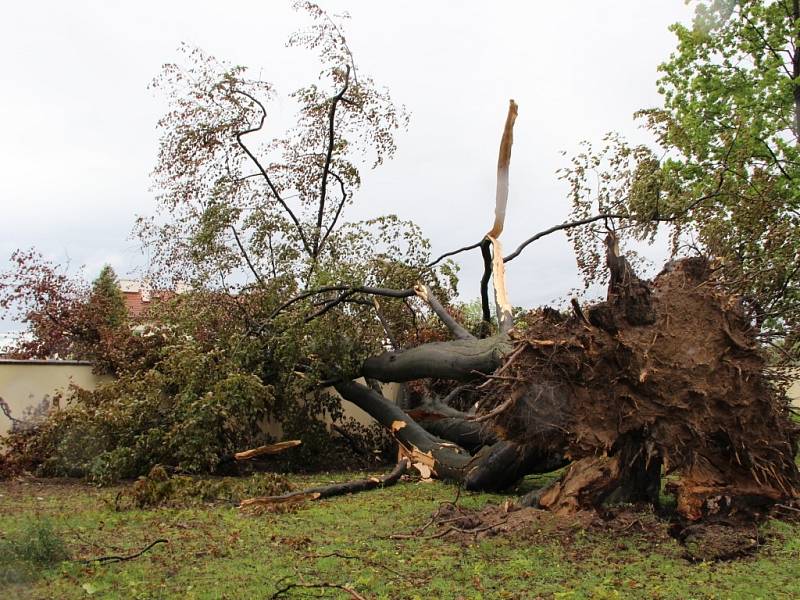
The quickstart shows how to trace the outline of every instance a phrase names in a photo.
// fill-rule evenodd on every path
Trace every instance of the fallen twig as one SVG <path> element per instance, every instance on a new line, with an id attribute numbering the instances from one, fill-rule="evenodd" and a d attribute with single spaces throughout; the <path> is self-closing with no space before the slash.
<path id="1" fill-rule="evenodd" d="M 335 557 L 347 560 L 356 560 L 362 562 L 366 565 L 383 569 L 393 574 L 401 579 L 407 579 L 403 574 L 398 571 L 379 562 L 357 556 L 344 554 L 337 552 L 330 552 L 332 553 L 320 554 L 312 554 L 302 557 L 305 559 L 318 559 Z"/>
<path id="2" fill-rule="evenodd" d="M 324 582 L 320 582 L 318 583 L 291 583 L 276 591 L 270 598 L 271 599 L 279 598 L 288 591 L 295 588 L 316 588 L 339 589 L 349 594 L 353 598 L 357 600 L 366 600 L 366 598 L 348 586 Z"/>
<path id="3" fill-rule="evenodd" d="M 168 543 L 168 539 L 159 539 L 154 541 L 138 552 L 134 554 L 126 556 L 117 556 L 115 555 L 105 556 L 78 561 L 84 564 L 96 563 L 105 564 L 116 562 L 122 562 L 136 559 L 158 544 L 164 543 Z"/>
<path id="4" fill-rule="evenodd" d="M 389 539 L 411 539 L 419 537 L 432 525 L 435 523 L 440 524 L 447 521 L 436 521 L 443 507 L 449 505 L 461 512 L 461 508 L 457 506 L 457 502 L 459 501 L 462 489 L 460 485 L 457 488 L 456 496 L 453 501 L 446 501 L 442 502 L 437 510 L 424 525 L 407 534 L 393 534 L 389 536 Z M 458 517 L 459 519 L 463 517 Z"/>
<path id="5" fill-rule="evenodd" d="M 434 539 L 442 537 L 452 532 L 456 532 L 466 534 L 477 534 L 482 532 L 491 530 L 505 523 L 505 519 L 497 523 L 470 529 L 465 529 L 450 525 L 447 529 L 427 537 L 424 539 Z"/>

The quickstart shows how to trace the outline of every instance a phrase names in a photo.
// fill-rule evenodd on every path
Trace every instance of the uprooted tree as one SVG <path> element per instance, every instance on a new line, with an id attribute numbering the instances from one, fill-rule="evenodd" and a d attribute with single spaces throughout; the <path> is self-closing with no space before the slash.
<path id="1" fill-rule="evenodd" d="M 675 217 L 604 206 L 534 235 L 505 256 L 500 241 L 505 219 L 516 103 L 510 102 L 498 156 L 495 223 L 480 241 L 434 260 L 417 227 L 391 216 L 360 223 L 344 222 L 345 211 L 361 181 L 358 166 L 366 160 L 378 164 L 394 153 L 393 131 L 405 124 L 405 114 L 357 68 L 338 24 L 314 4 L 301 2 L 315 24 L 291 42 L 318 50 L 323 64 L 321 80 L 292 94 L 299 111 L 298 126 L 285 136 L 263 141 L 272 86 L 248 79 L 246 69 L 224 65 L 196 50 L 188 50 L 189 68 L 168 65 L 156 84 L 167 89 L 172 108 L 160 123 L 163 135 L 156 178 L 167 219 L 140 222 L 140 234 L 152 245 L 161 273 L 225 296 L 224 351 L 203 349 L 201 365 L 249 367 L 257 374 L 247 387 L 254 401 L 266 394 L 294 402 L 333 385 L 340 396 L 373 416 L 397 442 L 402 457 L 387 484 L 412 464 L 424 475 L 459 482 L 469 489 L 503 490 L 524 475 L 569 466 L 555 483 L 519 501 L 560 513 L 600 506 L 605 500 L 657 502 L 663 476 L 672 474 L 679 512 L 690 520 L 713 514 L 760 514 L 773 503 L 793 501 L 800 485 L 795 458 L 798 432 L 789 417 L 787 400 L 770 378 L 750 306 L 731 293 L 725 270 L 709 256 L 674 260 L 651 282 L 640 279 L 619 246 L 625 231 Z M 505 265 L 542 236 L 564 230 L 574 237 L 598 234 L 585 227 L 601 227 L 608 286 L 606 301 L 584 306 L 574 299 L 570 314 L 547 308 L 515 315 L 505 287 Z M 481 322 L 464 322 L 465 311 L 454 303 L 455 269 L 448 257 L 469 250 L 479 251 L 485 269 L 480 284 Z M 316 497 L 373 487 L 381 482 L 368 480 L 330 490 L 307 490 L 296 497 Z M 171 382 L 158 392 L 159 403 L 169 394 L 190 401 L 195 388 Z M 384 397 L 381 382 L 404 382 L 407 395 L 398 403 Z M 212 334 L 191 344 L 215 343 Z M 281 497 L 260 499 L 263 503 L 288 501 Z"/>
<path id="2" fill-rule="evenodd" d="M 561 513 L 601 506 L 605 500 L 658 503 L 662 474 L 676 474 L 670 486 L 676 494 L 679 514 L 693 520 L 709 515 L 762 515 L 773 503 L 796 499 L 800 480 L 794 458 L 797 451 L 797 429 L 789 419 L 787 402 L 765 373 L 766 363 L 756 341 L 756 331 L 739 300 L 727 293 L 707 258 L 688 258 L 669 263 L 653 282 L 642 281 L 619 250 L 617 237 L 610 229 L 606 239 L 606 264 L 610 275 L 606 301 L 583 307 L 575 301 L 570 316 L 548 308 L 527 315 L 523 330 L 517 332 L 504 286 L 504 261 L 499 240 L 506 207 L 512 129 L 517 109 L 512 100 L 500 149 L 496 220 L 481 246 L 491 252 L 484 281 L 493 273 L 498 333 L 478 339 L 451 317 L 424 283 L 407 290 L 348 288 L 337 290 L 339 300 L 348 295 L 418 296 L 427 302 L 455 339 L 388 351 L 366 359 L 359 370 L 335 382 L 337 392 L 384 424 L 398 442 L 401 455 L 427 475 L 462 483 L 468 490 L 504 489 L 527 473 L 555 470 L 569 460 L 572 464 L 556 482 L 521 501 Z M 478 410 L 468 413 L 452 409 L 446 399 L 431 399 L 408 413 L 381 395 L 379 388 L 351 380 L 355 375 L 384 382 L 406 382 L 430 377 L 461 382 L 450 396 L 470 392 Z M 489 304 L 485 287 L 482 303 Z"/>

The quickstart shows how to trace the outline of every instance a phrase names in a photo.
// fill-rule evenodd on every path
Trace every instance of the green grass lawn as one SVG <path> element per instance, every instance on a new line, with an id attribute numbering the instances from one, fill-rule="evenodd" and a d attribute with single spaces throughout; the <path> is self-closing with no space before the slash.
<path id="1" fill-rule="evenodd" d="M 560 523 L 558 533 L 544 526 L 474 541 L 435 539 L 389 539 L 392 534 L 409 532 L 423 525 L 442 502 L 455 499 L 456 487 L 440 483 L 401 482 L 396 487 L 306 504 L 296 512 L 248 515 L 229 505 L 114 511 L 114 499 L 120 488 L 99 489 L 77 484 L 25 481 L 0 483 L 0 532 L 7 541 L 35 520 L 50 522 L 73 559 L 132 554 L 158 538 L 168 539 L 135 560 L 103 565 L 64 561 L 40 570 L 23 583 L 0 583 L 0 598 L 269 598 L 278 588 L 291 582 L 328 583 L 348 586 L 367 598 L 800 598 L 800 525 L 773 521 L 761 528 L 766 541 L 756 556 L 720 563 L 691 563 L 684 559 L 684 548 L 667 536 L 652 536 L 638 527 L 616 532 L 581 525 L 580 521 Z M 337 589 L 293 589 L 283 597 L 349 598 L 347 593 Z M 477 508 L 504 500 L 506 496 L 462 493 L 458 505 Z M 352 478 L 358 475 L 326 474 L 291 478 L 299 486 Z M 529 488 L 542 482 L 531 478 L 522 485 Z M 326 556 L 333 553 L 355 557 Z"/>

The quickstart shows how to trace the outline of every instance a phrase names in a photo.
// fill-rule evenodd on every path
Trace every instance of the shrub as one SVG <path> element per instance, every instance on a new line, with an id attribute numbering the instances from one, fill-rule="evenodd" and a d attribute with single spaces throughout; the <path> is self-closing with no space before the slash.
<path id="1" fill-rule="evenodd" d="M 283 475 L 271 473 L 258 473 L 246 478 L 194 478 L 186 476 L 170 476 L 162 466 L 156 466 L 145 476 L 141 477 L 118 497 L 117 508 L 133 507 L 142 508 L 163 506 L 182 507 L 200 504 L 237 503 L 244 499 L 256 496 L 269 496 L 283 494 L 291 489 L 288 479 Z"/>
<path id="2" fill-rule="evenodd" d="M 146 371 L 120 375 L 118 379 L 90 392 L 76 388 L 70 405 L 51 414 L 31 429 L 11 433 L 5 441 L 11 451 L 6 454 L 6 462 L 16 460 L 17 469 L 28 469 L 44 476 L 84 476 L 97 483 L 107 483 L 144 474 L 155 464 L 171 465 L 187 473 L 213 472 L 225 456 L 263 441 L 259 425 L 273 401 L 272 389 L 255 374 L 247 372 L 220 351 L 206 349 L 188 339 L 183 344 L 166 346 L 156 366 Z"/>
<path id="3" fill-rule="evenodd" d="M 69 558 L 69 554 L 62 539 L 56 532 L 51 522 L 45 519 L 36 519 L 24 523 L 22 527 L 0 542 L 0 583 L 7 584 L 23 583 L 34 579 L 41 569 L 51 567 Z"/>

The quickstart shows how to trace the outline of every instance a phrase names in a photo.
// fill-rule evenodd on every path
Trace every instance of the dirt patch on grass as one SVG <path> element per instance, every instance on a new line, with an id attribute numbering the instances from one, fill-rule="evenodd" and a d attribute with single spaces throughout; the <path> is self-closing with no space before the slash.
<path id="1" fill-rule="evenodd" d="M 533 542 L 541 536 L 550 540 L 559 539 L 566 545 L 571 544 L 577 532 L 594 531 L 608 533 L 638 532 L 661 541 L 669 539 L 668 524 L 660 520 L 651 512 L 628 509 L 609 512 L 603 518 L 594 511 L 580 511 L 567 517 L 555 515 L 551 512 L 528 507 L 520 507 L 508 500 L 500 505 L 490 504 L 479 510 L 466 509 L 450 503 L 444 504 L 433 516 L 433 525 L 436 531 L 428 537 L 438 537 L 470 543 L 485 538 L 503 534 L 513 534 Z"/>
<path id="2" fill-rule="evenodd" d="M 686 553 L 685 557 L 692 561 L 714 561 L 735 559 L 755 553 L 760 545 L 766 540 L 758 534 L 756 527 L 733 526 L 728 524 L 718 523 L 710 524 L 692 525 L 681 530 L 677 536 L 684 546 Z"/>
<path id="3" fill-rule="evenodd" d="M 451 503 L 444 504 L 433 516 L 426 537 L 447 539 L 468 545 L 493 536 L 513 534 L 514 539 L 532 544 L 557 541 L 565 548 L 569 548 L 571 558 L 581 560 L 580 552 L 575 543 L 578 536 L 597 536 L 609 540 L 618 540 L 623 547 L 633 541 L 642 550 L 672 554 L 667 548 L 675 548 L 675 540 L 683 546 L 679 553 L 686 559 L 694 562 L 729 560 L 753 554 L 765 541 L 754 526 L 723 522 L 706 524 L 695 524 L 687 526 L 661 518 L 647 507 L 628 506 L 611 508 L 601 512 L 581 511 L 567 517 L 556 515 L 549 511 L 518 506 L 508 501 L 500 505 L 490 504 L 479 510 L 466 509 Z M 587 552 L 593 548 L 590 543 L 585 545 Z"/>

